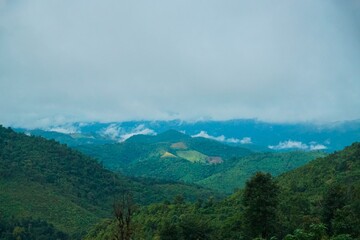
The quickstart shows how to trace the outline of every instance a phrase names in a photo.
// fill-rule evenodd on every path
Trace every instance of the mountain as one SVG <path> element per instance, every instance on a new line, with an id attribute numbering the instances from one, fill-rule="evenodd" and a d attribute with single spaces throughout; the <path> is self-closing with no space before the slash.
<path id="1" fill-rule="evenodd" d="M 275 226 L 272 230 L 274 236 L 278 239 L 303 239 L 307 240 L 322 239 L 342 239 L 353 240 L 360 239 L 360 143 L 355 143 L 342 150 L 324 157 L 317 158 L 301 167 L 288 172 L 270 180 L 277 185 L 277 206 L 276 217 L 270 219 Z M 137 226 L 134 236 L 135 239 L 217 239 L 253 239 L 246 236 L 249 216 L 256 216 L 257 212 L 248 214 L 248 207 L 244 205 L 245 190 L 243 189 L 218 202 L 211 199 L 194 203 L 178 202 L 152 204 L 144 207 L 134 216 L 134 226 Z M 114 230 L 115 222 L 110 221 L 101 223 L 88 232 L 86 239 L 111 239 L 105 237 L 110 235 Z M 267 202 L 263 200 L 258 210 L 265 211 Z M 259 173 L 250 178 L 249 183 L 258 176 L 268 176 L 264 174 Z M 268 196 L 268 192 L 254 191 L 264 197 Z M 259 190 L 264 185 L 260 181 Z M 246 187 L 254 186 L 253 182 Z M 269 220 L 264 217 L 261 221 Z"/>
<path id="2" fill-rule="evenodd" d="M 216 193 L 196 186 L 169 182 L 163 182 L 145 179 L 131 179 L 107 170 L 95 160 L 52 140 L 47 140 L 41 137 L 28 136 L 15 132 L 11 129 L 0 126 L 0 216 L 7 218 L 15 217 L 21 219 L 30 217 L 47 221 L 59 230 L 69 234 L 81 234 L 101 218 L 111 215 L 113 202 L 125 192 L 131 191 L 137 203 L 144 204 L 172 199 L 177 195 L 181 194 L 187 199 L 195 200 L 199 198 L 218 197 Z"/>
<path id="3" fill-rule="evenodd" d="M 24 133 L 29 136 L 40 136 L 50 140 L 55 140 L 58 142 L 72 146 L 91 144 L 101 144 L 114 143 L 114 140 L 107 138 L 95 133 L 90 133 L 68 132 L 59 132 L 58 133 L 59 129 L 46 130 L 36 129 L 31 130 L 20 128 L 18 128 L 14 130 L 20 133 Z"/>
<path id="4" fill-rule="evenodd" d="M 231 146 L 219 142 L 214 140 L 201 137 L 194 137 L 172 130 L 171 130 L 154 136 L 142 135 L 136 135 L 121 143 L 101 145 L 85 145 L 76 147 L 79 151 L 96 158 L 109 168 L 129 176 L 163 179 L 167 180 L 194 183 L 219 191 L 230 193 L 235 189 L 243 186 L 247 178 L 257 171 L 265 171 L 276 175 L 295 168 L 304 164 L 320 156 L 324 156 L 324 152 L 302 151 L 283 153 L 255 153 L 246 148 Z"/>
<path id="5" fill-rule="evenodd" d="M 307 152 L 301 151 L 294 151 L 296 152 L 274 153 L 259 153 L 241 158 L 232 168 L 227 169 L 227 170 L 213 175 L 197 182 L 197 184 L 229 193 L 232 193 L 236 189 L 243 188 L 247 179 L 257 172 L 261 171 L 270 173 L 275 176 L 299 167 L 317 158 L 326 156 L 325 153 L 318 151 Z"/>
<path id="6" fill-rule="evenodd" d="M 251 151 L 247 149 L 225 145 L 213 140 L 202 138 L 194 138 L 174 130 L 170 130 L 155 136 L 136 135 L 122 143 L 101 145 L 89 145 L 77 146 L 76 148 L 82 152 L 98 159 L 106 166 L 113 170 L 117 170 L 129 176 L 144 177 L 149 177 L 174 181 L 182 181 L 192 183 L 211 175 L 233 164 L 231 158 L 249 155 Z"/>
<path id="7" fill-rule="evenodd" d="M 360 237 L 360 217 L 360 143 L 355 143 L 341 151 L 336 152 L 326 157 L 317 159 L 304 166 L 279 176 L 278 181 L 282 188 L 283 212 L 291 212 L 294 217 L 290 216 L 284 219 L 288 228 L 293 228 L 303 226 L 309 222 L 320 221 L 324 222 L 329 231 L 339 234 L 351 232 L 353 236 Z M 298 206 L 288 208 L 286 203 L 291 201 Z"/>
<path id="8" fill-rule="evenodd" d="M 70 146 L 89 144 L 96 144 L 121 142 L 135 135 L 155 135 L 166 131 L 172 129 L 183 132 L 191 136 L 201 136 L 222 142 L 227 144 L 241 146 L 256 151 L 267 151 L 271 150 L 275 151 L 302 150 L 325 150 L 329 152 L 342 149 L 346 146 L 356 141 L 360 141 L 360 120 L 328 123 L 271 123 L 248 119 L 236 119 L 238 120 L 218 121 L 200 121 L 188 122 L 179 120 L 167 121 L 137 121 L 102 123 L 70 123 L 59 126 L 48 127 L 41 130 L 17 129 L 17 131 L 25 132 L 32 135 L 43 136 L 49 139 L 54 139 Z"/>
<path id="9" fill-rule="evenodd" d="M 360 184 L 360 143 L 355 143 L 341 151 L 338 151 L 326 157 L 319 158 L 301 167 L 283 174 L 278 178 L 281 185 L 293 192 L 303 193 L 309 195 L 315 195 L 322 192 L 329 186 L 333 184 L 352 185 L 356 185 Z"/>

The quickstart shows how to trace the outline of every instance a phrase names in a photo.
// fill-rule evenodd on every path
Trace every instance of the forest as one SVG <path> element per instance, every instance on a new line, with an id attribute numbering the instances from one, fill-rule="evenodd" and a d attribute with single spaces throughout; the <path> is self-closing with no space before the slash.
<path id="1" fill-rule="evenodd" d="M 267 172 L 257 171 L 246 180 L 243 187 L 228 195 L 220 192 L 189 183 L 130 177 L 109 170 L 96 160 L 55 141 L 18 133 L 9 128 L 0 127 L 0 239 L 176 239 L 307 239 L 311 240 L 330 239 L 360 239 L 360 143 L 355 143 L 343 150 L 306 162 L 301 166 L 275 176 Z"/>

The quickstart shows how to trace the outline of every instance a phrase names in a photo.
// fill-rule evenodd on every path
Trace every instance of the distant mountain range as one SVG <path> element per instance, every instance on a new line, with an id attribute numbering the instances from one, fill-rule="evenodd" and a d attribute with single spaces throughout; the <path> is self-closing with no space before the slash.
<path id="1" fill-rule="evenodd" d="M 210 139 L 202 137 L 192 137 L 174 130 L 170 130 L 153 136 L 143 135 L 135 135 L 120 143 L 112 144 L 91 144 L 75 146 L 74 147 L 85 154 L 93 157 L 102 162 L 104 166 L 114 171 L 118 171 L 128 176 L 137 177 L 141 177 L 193 183 L 216 190 L 220 192 L 232 193 L 234 189 L 243 187 L 246 180 L 257 171 L 262 171 L 277 175 L 303 165 L 311 160 L 320 157 L 325 156 L 325 153 L 318 151 L 303 151 L 258 153 L 240 146 L 232 146 Z"/>
<path id="2" fill-rule="evenodd" d="M 76 146 L 74 147 L 87 155 L 94 157 L 100 161 L 111 170 L 118 171 L 129 176 L 152 178 L 162 179 L 176 181 L 181 181 L 193 183 L 225 169 L 229 168 L 235 164 L 231 159 L 233 158 L 247 156 L 254 152 L 245 148 L 229 146 L 210 139 L 202 138 L 194 138 L 174 130 L 170 130 L 163 133 L 153 136 L 140 135 L 132 136 L 124 142 L 115 144 L 95 145 L 86 145 Z"/>
<path id="3" fill-rule="evenodd" d="M 15 129 L 18 131 L 33 135 L 39 135 L 49 139 L 53 139 L 72 146 L 88 144 L 99 144 L 121 142 L 135 135 L 155 135 L 171 129 L 179 131 L 191 136 L 202 137 L 216 140 L 231 145 L 240 146 L 257 151 L 285 151 L 297 149 L 304 150 L 323 150 L 330 152 L 342 149 L 346 146 L 356 141 L 360 141 L 360 121 L 353 121 L 329 123 L 325 124 L 307 123 L 294 123 L 288 124 L 268 123 L 255 120 L 204 121 L 189 122 L 177 120 L 171 121 L 136 121 L 105 123 L 73 123 L 50 127 L 43 129 Z"/>
<path id="4" fill-rule="evenodd" d="M 358 138 L 358 123 L 344 123 L 316 129 L 315 125 L 294 125 L 274 128 L 273 134 L 280 132 L 279 139 L 293 131 L 295 137 L 276 145 L 259 144 L 251 134 L 238 137 L 223 132 L 219 136 L 220 128 L 215 127 L 229 124 L 229 122 L 185 123 L 173 121 L 174 122 L 135 122 L 103 124 L 74 124 L 60 127 L 56 129 L 34 130 L 18 129 L 26 134 L 17 133 L 9 128 L 0 127 L 0 223 L 10 229 L 11 234 L 18 228 L 9 226 L 15 221 L 32 224 L 41 224 L 46 231 L 62 231 L 53 235 L 66 234 L 77 240 L 97 222 L 104 222 L 101 218 L 111 216 L 111 206 L 115 199 L 126 191 L 132 191 L 135 201 L 141 205 L 158 202 L 164 203 L 141 208 L 135 220 L 143 229 L 138 232 L 148 237 L 150 231 L 158 235 L 164 217 L 173 220 L 174 211 L 185 211 L 195 219 L 205 219 L 220 236 L 213 239 L 233 239 L 241 233 L 240 222 L 244 209 L 240 201 L 242 194 L 241 190 L 218 203 L 212 201 L 225 195 L 218 192 L 232 193 L 234 189 L 242 188 L 246 180 L 256 172 L 262 171 L 274 174 L 281 189 L 279 200 L 279 224 L 282 236 L 288 233 L 298 233 L 297 228 L 307 229 L 312 224 L 323 222 L 333 230 L 327 234 L 350 234 L 354 238 L 359 237 L 359 169 L 360 144 L 355 143 L 341 151 L 328 155 L 321 150 L 336 150 L 334 143 L 341 144 Z M 169 205 L 170 201 L 181 195 L 188 200 L 201 199 L 193 204 L 184 205 L 174 202 Z M 334 195 L 342 205 L 333 207 L 330 193 Z M 72 149 L 65 145 L 33 135 L 39 135 L 68 144 Z M 215 133 L 205 128 L 201 129 L 207 124 L 219 131 Z M 250 121 L 253 127 L 268 124 Z M 176 122 L 181 132 L 174 130 L 161 131 L 166 128 L 175 129 Z M 331 210 L 330 214 L 324 216 L 324 206 Z M 269 129 L 265 127 L 252 132 L 261 131 L 266 133 Z M 197 134 L 191 134 L 191 126 L 195 127 Z M 330 140 L 320 141 L 321 137 L 328 136 Z M 105 233 L 96 229 L 95 234 Z M 287 151 L 286 145 L 295 151 Z M 238 125 L 247 123 L 239 120 Z M 158 215 L 154 217 L 154 207 Z M 268 135 L 262 139 L 271 139 Z"/>
<path id="5" fill-rule="evenodd" d="M 179 181 L 189 183 L 195 183 L 222 192 L 231 193 L 234 189 L 242 187 L 248 177 L 257 171 L 265 171 L 277 175 L 302 165 L 318 157 L 324 156 L 324 153 L 317 151 L 326 149 L 313 147 L 295 146 L 287 148 L 271 148 L 253 143 L 251 137 L 236 138 L 223 135 L 214 137 L 202 130 L 193 129 L 210 129 L 205 126 L 212 126 L 212 130 L 221 128 L 214 126 L 223 124 L 224 129 L 232 127 L 236 129 L 235 122 L 210 122 L 188 123 L 177 121 L 170 122 L 133 122 L 102 124 L 98 123 L 86 124 L 79 123 L 45 130 L 19 130 L 28 135 L 38 135 L 67 144 L 87 155 L 97 159 L 108 169 L 119 172 L 130 177 L 136 177 L 158 179 L 169 181 Z M 176 129 L 186 129 L 181 132 L 174 130 L 161 131 L 167 128 Z M 192 128 L 194 132 L 200 131 L 200 134 L 187 135 Z M 248 124 L 245 120 L 239 121 L 237 125 Z M 257 122 L 253 122 L 255 131 Z M 204 128 L 195 126 L 203 124 Z"/>

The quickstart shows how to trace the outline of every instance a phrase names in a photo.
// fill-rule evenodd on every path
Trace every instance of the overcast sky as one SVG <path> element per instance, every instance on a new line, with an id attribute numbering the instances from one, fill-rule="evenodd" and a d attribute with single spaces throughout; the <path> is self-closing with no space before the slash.
<path id="1" fill-rule="evenodd" d="M 74 121 L 114 121 L 131 120 L 180 119 L 184 120 L 250 118 L 273 122 L 332 121 L 360 119 L 360 0 L 266 0 L 261 1 L 227 0 L 146 0 L 0 0 L 0 124 L 6 125 L 34 127 Z"/>

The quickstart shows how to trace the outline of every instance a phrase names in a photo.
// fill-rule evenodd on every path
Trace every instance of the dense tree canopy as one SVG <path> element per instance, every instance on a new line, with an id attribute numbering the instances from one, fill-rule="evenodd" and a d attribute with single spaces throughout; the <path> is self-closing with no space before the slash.
<path id="1" fill-rule="evenodd" d="M 121 218 L 111 219 L 111 207 L 115 194 L 131 188 L 135 199 L 144 198 L 139 202 L 154 203 L 149 205 L 140 205 L 137 211 L 131 213 L 131 239 L 234 239 L 273 238 L 292 240 L 318 240 L 322 239 L 341 240 L 360 239 L 360 144 L 356 143 L 344 150 L 316 160 L 302 167 L 275 178 L 269 174 L 257 173 L 247 181 L 245 188 L 222 200 L 218 199 L 199 187 L 168 182 L 164 183 L 155 181 L 130 179 L 105 169 L 95 160 L 56 142 L 37 137 L 31 137 L 15 133 L 11 129 L 0 128 L 0 239 L 77 239 L 83 237 L 83 231 L 88 229 L 85 239 L 113 239 L 118 231 Z M 194 203 L 188 200 L 199 197 Z M 92 226 L 98 220 L 99 224 Z M 36 215 L 29 219 L 29 215 Z"/>
<path id="2" fill-rule="evenodd" d="M 279 188 L 273 180 L 270 174 L 258 172 L 248 181 L 247 180 L 243 195 L 244 217 L 244 234 L 245 239 L 252 239 L 258 237 L 262 238 L 267 239 L 274 234 L 277 226 L 277 219 L 276 215 L 278 200 Z"/>

